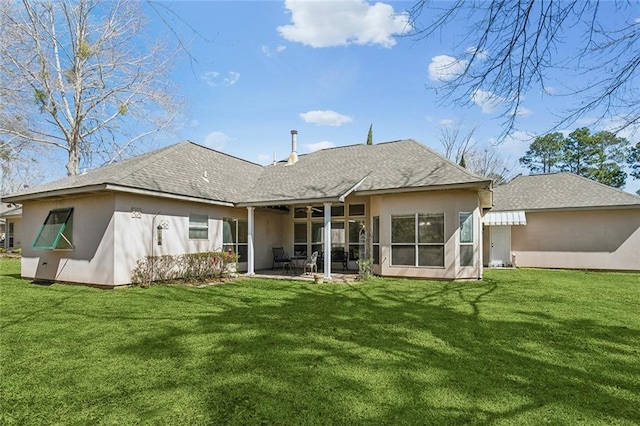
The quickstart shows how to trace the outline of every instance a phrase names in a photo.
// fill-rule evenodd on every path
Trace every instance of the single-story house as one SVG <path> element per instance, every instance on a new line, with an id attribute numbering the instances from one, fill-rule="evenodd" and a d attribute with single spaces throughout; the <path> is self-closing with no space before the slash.
<path id="1" fill-rule="evenodd" d="M 128 284 L 137 262 L 147 256 L 168 255 L 230 249 L 239 254 L 239 269 L 252 276 L 256 270 L 272 268 L 274 247 L 283 247 L 289 254 L 305 256 L 318 251 L 325 280 L 331 280 L 333 252 L 346 253 L 346 267 L 354 269 L 362 256 L 373 259 L 373 272 L 379 275 L 439 279 L 481 279 L 483 270 L 482 216 L 492 205 L 492 181 L 473 174 L 413 140 L 404 140 L 372 145 L 361 144 L 321 150 L 310 154 L 297 156 L 297 131 L 291 131 L 291 156 L 286 160 L 263 166 L 189 142 L 183 142 L 78 175 L 5 196 L 3 202 L 22 203 L 22 276 L 33 279 L 75 282 L 110 287 Z"/>
<path id="2" fill-rule="evenodd" d="M 9 251 L 21 249 L 21 226 L 20 226 L 22 214 L 21 206 L 9 203 L 10 204 L 0 203 L 1 208 L 0 215 L 0 247 L 1 247 Z"/>
<path id="3" fill-rule="evenodd" d="M 494 207 L 483 219 L 484 260 L 486 266 L 504 266 L 511 265 L 519 267 L 591 269 L 640 271 L 640 197 L 610 187 L 570 173 L 553 173 L 540 175 L 520 176 L 508 183 L 494 188 Z"/>

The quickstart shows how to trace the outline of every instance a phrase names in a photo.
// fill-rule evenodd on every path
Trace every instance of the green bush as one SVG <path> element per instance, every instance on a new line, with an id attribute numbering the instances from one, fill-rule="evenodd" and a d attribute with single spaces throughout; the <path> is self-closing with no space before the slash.
<path id="1" fill-rule="evenodd" d="M 132 283 L 145 288 L 153 282 L 173 282 L 177 281 L 190 282 L 196 282 L 227 277 L 235 273 L 237 268 L 238 255 L 228 252 L 217 251 L 210 252 L 176 255 L 148 256 L 138 261 L 131 274 Z"/>

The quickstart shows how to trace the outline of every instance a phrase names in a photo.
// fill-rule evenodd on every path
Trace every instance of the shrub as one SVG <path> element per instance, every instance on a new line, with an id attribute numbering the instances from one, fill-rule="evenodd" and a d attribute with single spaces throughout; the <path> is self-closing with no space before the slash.
<path id="1" fill-rule="evenodd" d="M 148 256 L 138 261 L 131 274 L 131 283 L 146 287 L 153 282 L 168 282 L 173 281 L 196 282 L 227 277 L 235 273 L 237 266 L 238 255 L 230 252 L 217 251 L 210 252 L 176 255 Z"/>

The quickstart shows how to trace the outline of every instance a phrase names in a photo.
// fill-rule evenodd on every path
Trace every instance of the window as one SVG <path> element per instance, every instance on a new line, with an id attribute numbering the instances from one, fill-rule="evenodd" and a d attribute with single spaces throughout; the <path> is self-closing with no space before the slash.
<path id="1" fill-rule="evenodd" d="M 460 243 L 459 247 L 460 253 L 460 267 L 474 267 L 474 237 L 473 214 L 469 212 L 459 212 L 459 230 Z"/>
<path id="2" fill-rule="evenodd" d="M 73 218 L 73 208 L 66 208 L 64 209 L 58 209 L 50 211 L 31 248 L 38 250 L 73 250 L 72 238 Z"/>
<path id="3" fill-rule="evenodd" d="M 345 208 L 344 205 L 332 205 L 331 208 L 331 216 L 334 217 L 343 217 L 344 215 Z"/>
<path id="4" fill-rule="evenodd" d="M 349 216 L 364 216 L 365 214 L 365 205 L 363 204 L 350 204 L 349 207 Z"/>
<path id="5" fill-rule="evenodd" d="M 202 240 L 208 240 L 208 215 L 190 214 L 189 217 L 189 239 Z"/>
<path id="6" fill-rule="evenodd" d="M 411 266 L 444 267 L 444 213 L 437 214 L 425 214 L 399 215 L 391 217 L 391 264 L 395 266 Z"/>
<path id="7" fill-rule="evenodd" d="M 230 250 L 239 256 L 238 262 L 246 262 L 248 258 L 248 220 L 231 218 L 223 218 L 223 250 L 226 251 Z"/>
<path id="8" fill-rule="evenodd" d="M 373 251 L 373 264 L 380 265 L 380 260 L 379 258 L 380 254 L 380 249 L 379 226 L 379 216 L 374 216 L 373 219 L 372 233 Z"/>
<path id="9" fill-rule="evenodd" d="M 14 222 L 9 222 L 8 225 L 7 241 L 8 243 L 7 247 L 9 248 L 13 248 L 14 246 Z"/>
<path id="10" fill-rule="evenodd" d="M 364 225 L 362 220 L 349 220 L 349 260 L 358 260 L 360 257 L 360 234 L 363 229 Z M 362 244 L 365 245 L 364 234 Z"/>
<path id="11" fill-rule="evenodd" d="M 294 255 L 299 256 L 306 256 L 307 252 L 307 222 L 300 222 L 298 223 L 294 223 Z"/>

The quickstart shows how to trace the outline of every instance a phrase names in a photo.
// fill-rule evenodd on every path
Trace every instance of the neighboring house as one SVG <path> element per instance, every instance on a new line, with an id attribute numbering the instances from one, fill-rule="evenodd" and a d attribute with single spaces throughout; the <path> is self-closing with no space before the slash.
<path id="1" fill-rule="evenodd" d="M 264 167 L 187 141 L 79 175 L 36 187 L 5 197 L 4 202 L 22 203 L 22 275 L 27 278 L 76 282 L 106 286 L 130 284 L 132 271 L 139 260 L 151 255 L 168 255 L 230 249 L 240 255 L 239 268 L 251 276 L 257 270 L 273 267 L 273 247 L 284 247 L 289 254 L 348 252 L 348 267 L 357 268 L 356 259 L 365 254 L 373 259 L 373 272 L 386 276 L 449 279 L 481 279 L 483 266 L 481 220 L 483 213 L 492 206 L 491 181 L 474 175 L 415 141 L 407 140 L 370 145 L 356 145 L 327 149 L 297 157 L 297 132 L 292 131 L 292 151 L 289 159 Z M 325 279 L 330 281 L 333 255 L 326 255 L 321 266 Z"/>
<path id="2" fill-rule="evenodd" d="M 21 248 L 21 226 L 22 209 L 20 206 L 10 203 L 9 204 L 2 202 L 1 205 L 0 219 L 2 222 L 2 226 L 0 230 L 0 247 L 1 247 L 9 251 L 16 250 Z"/>
<path id="3" fill-rule="evenodd" d="M 566 268 L 639 271 L 640 267 L 640 197 L 610 187 L 570 173 L 556 173 L 517 177 L 509 183 L 494 188 L 494 207 L 484 218 L 484 258 L 488 266 L 506 266 L 550 268 Z"/>

